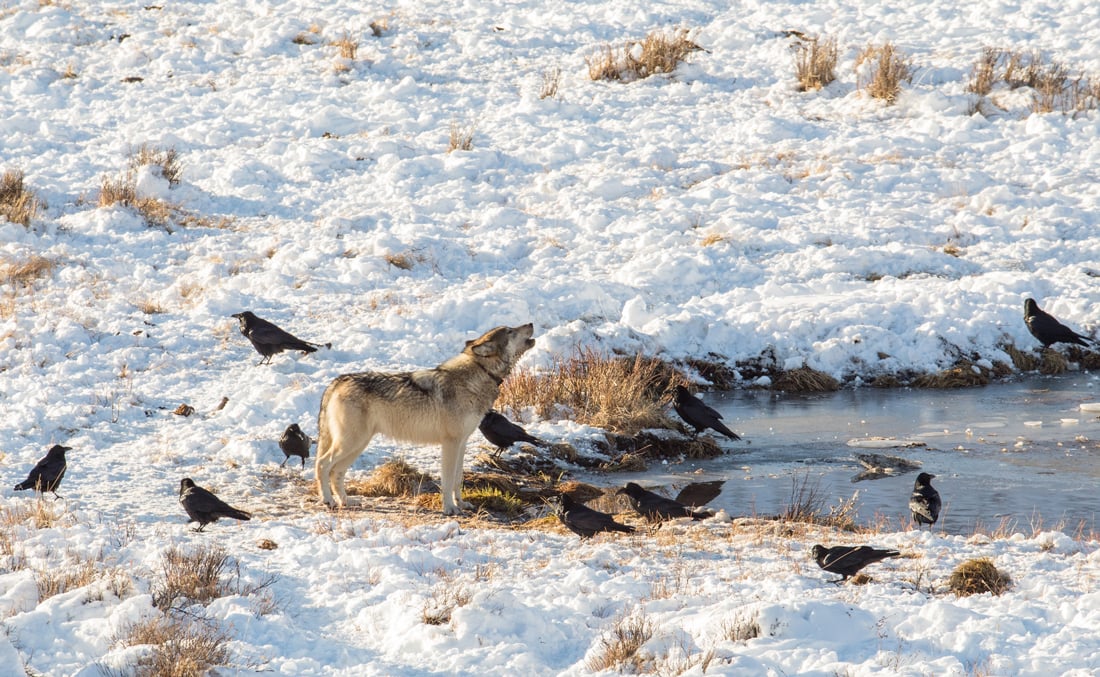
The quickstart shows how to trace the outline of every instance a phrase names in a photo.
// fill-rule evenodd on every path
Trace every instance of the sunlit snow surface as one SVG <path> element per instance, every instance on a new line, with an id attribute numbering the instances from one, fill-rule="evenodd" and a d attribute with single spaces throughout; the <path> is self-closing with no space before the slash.
<path id="1" fill-rule="evenodd" d="M 13 486 L 53 442 L 73 446 L 59 508 L 70 516 L 49 530 L 11 527 L 16 550 L 38 569 L 94 557 L 135 577 L 124 600 L 99 583 L 42 601 L 29 568 L 0 575 L 0 674 L 92 675 L 133 665 L 136 651 L 115 641 L 128 625 L 153 614 L 149 595 L 169 545 L 219 544 L 233 551 L 248 582 L 275 575 L 276 613 L 262 613 L 255 598 L 224 596 L 205 611 L 232 631 L 233 674 L 586 674 L 617 621 L 641 613 L 654 627 L 642 669 L 671 673 L 710 674 L 1089 674 L 1100 668 L 1098 554 L 1057 531 L 998 541 L 923 533 L 785 535 L 757 525 L 717 521 L 578 545 L 574 536 L 478 528 L 466 521 L 320 512 L 274 443 L 292 420 L 313 436 L 320 393 L 331 378 L 349 370 L 430 367 L 491 326 L 534 321 L 539 342 L 522 364 L 537 367 L 576 346 L 738 362 L 772 350 L 779 365 L 804 363 L 844 380 L 941 369 L 961 357 L 1008 361 L 1001 345 L 1036 346 L 1020 318 L 1026 296 L 1082 331 L 1094 330 L 1100 255 L 1100 116 L 1031 115 L 1029 92 L 1000 87 L 980 104 L 965 88 L 983 45 L 1044 53 L 1076 73 L 1100 74 L 1100 4 L 1084 2 L 763 3 L 481 2 L 122 2 L 0 1 L 0 170 L 17 168 L 48 206 L 30 227 L 0 225 L 1 259 L 10 264 L 46 256 L 54 269 L 29 290 L 6 285 L 0 318 L 0 434 L 5 482 Z M 627 84 L 589 81 L 585 59 L 599 49 L 682 25 L 703 49 L 674 73 Z M 122 171 L 141 144 L 177 149 L 184 170 L 178 186 L 146 167 L 137 171 L 139 196 L 169 200 L 181 209 L 169 233 L 123 208 L 96 208 L 101 181 Z M 816 540 L 898 547 L 906 556 L 874 566 L 871 585 L 834 587 L 807 557 Z M 913 77 L 894 107 L 858 93 L 854 68 L 860 48 L 890 40 L 912 57 Z M 229 315 L 246 308 L 330 349 L 261 366 Z M 792 30 L 838 38 L 838 81 L 816 93 L 796 91 Z M 256 514 L 250 523 L 219 523 L 193 535 L 175 498 L 184 475 Z M 1017 582 L 1004 596 L 957 599 L 944 591 L 951 567 L 975 555 L 990 557 Z M 361 474 L 394 453 L 438 473 L 434 451 L 378 440 L 352 470 Z M 422 619 L 450 591 L 463 592 L 448 624 L 426 625 Z M 451 127 L 473 129 L 472 150 L 447 153 Z M 737 642 L 726 629 L 752 618 L 761 636 Z M 360 43 L 355 61 L 343 60 L 331 44 L 346 35 Z M 558 96 L 539 99 L 544 74 L 561 69 Z M 535 431 L 567 433 L 566 423 L 535 422 Z M 4 508 L 33 499 L 6 491 Z M 170 414 L 182 402 L 198 410 L 188 418 Z"/>

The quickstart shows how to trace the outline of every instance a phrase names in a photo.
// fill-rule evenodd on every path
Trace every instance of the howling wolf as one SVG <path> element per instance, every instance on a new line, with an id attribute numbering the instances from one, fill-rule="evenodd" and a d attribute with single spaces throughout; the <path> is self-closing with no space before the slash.
<path id="1" fill-rule="evenodd" d="M 498 327 L 467 343 L 461 353 L 434 368 L 402 373 L 363 372 L 338 376 L 327 388 L 321 400 L 318 425 L 319 430 L 316 469 L 318 487 L 323 502 L 330 507 L 345 506 L 347 502 L 344 480 L 348 469 L 376 434 L 414 443 L 442 445 L 441 478 L 443 514 L 454 515 L 473 506 L 461 500 L 464 452 L 467 439 L 497 398 L 500 386 L 521 355 L 534 345 L 532 323 L 517 327 Z"/>

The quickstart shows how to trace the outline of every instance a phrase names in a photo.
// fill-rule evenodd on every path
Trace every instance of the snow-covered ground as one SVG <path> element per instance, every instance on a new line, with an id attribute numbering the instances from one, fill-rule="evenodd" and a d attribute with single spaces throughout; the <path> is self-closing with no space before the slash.
<path id="1" fill-rule="evenodd" d="M 0 170 L 18 169 L 47 206 L 29 227 L 0 223 L 0 264 L 10 267 L 42 256 L 52 267 L 36 282 L 0 286 L 0 426 L 6 482 L 14 485 L 53 442 L 74 447 L 54 527 L 6 526 L 14 540 L 0 579 L 1 674 L 125 674 L 137 655 L 115 640 L 126 625 L 155 614 L 150 602 L 165 548 L 221 544 L 240 561 L 242 580 L 271 582 L 276 611 L 251 596 L 224 596 L 204 609 L 233 636 L 231 674 L 585 674 L 617 623 L 642 618 L 654 627 L 643 670 L 716 674 L 1091 674 L 1100 668 L 1095 546 L 1052 532 L 992 541 L 925 533 L 775 535 L 755 523 L 718 521 L 578 545 L 573 535 L 496 528 L 432 515 L 321 512 L 292 469 L 278 470 L 277 436 L 293 420 L 313 435 L 320 392 L 333 376 L 350 370 L 430 367 L 491 326 L 534 321 L 538 343 L 521 364 L 532 369 L 578 346 L 737 363 L 772 353 L 781 367 L 805 364 L 855 384 L 878 375 L 935 371 L 965 358 L 1008 361 L 1003 345 L 1036 348 L 1020 317 L 1027 297 L 1086 333 L 1094 330 L 1100 258 L 1100 114 L 1031 114 L 1029 91 L 1000 86 L 981 102 L 965 88 L 983 46 L 1042 53 L 1076 73 L 1100 75 L 1100 4 L 1083 2 L 681 2 L 170 2 L 0 1 Z M 585 59 L 600 48 L 680 26 L 703 48 L 673 74 L 625 83 L 590 81 Z M 132 209 L 96 206 L 103 177 L 117 177 L 141 144 L 179 152 L 183 179 L 174 186 L 148 167 L 137 169 L 139 194 L 179 206 L 170 228 L 148 225 Z M 814 541 L 875 541 L 907 555 L 875 567 L 872 585 L 833 587 L 807 557 Z M 913 78 L 893 107 L 858 92 L 854 68 L 861 48 L 890 40 L 912 58 Z M 229 315 L 246 308 L 330 349 L 261 366 Z M 256 514 L 253 520 L 189 532 L 175 495 L 184 475 Z M 792 30 L 838 39 L 838 80 L 818 93 L 796 91 Z M 88 560 L 134 578 L 121 599 L 101 582 L 39 601 L 33 570 Z M 989 556 L 1017 582 L 1007 594 L 959 599 L 943 591 L 950 568 L 971 556 Z M 379 440 L 355 467 L 361 474 L 395 452 L 435 474 L 435 452 Z M 473 131 L 471 150 L 448 153 L 451 128 Z M 761 636 L 741 642 L 724 629 L 755 619 Z M 424 624 L 425 608 L 454 605 L 449 623 Z M 539 98 L 545 76 L 560 69 L 558 95 Z M 353 60 L 330 44 L 347 36 L 359 44 Z M 34 499 L 10 493 L 0 503 L 10 513 Z M 566 433 L 567 422 L 533 422 L 535 431 Z M 191 418 L 171 414 L 182 402 L 196 407 Z"/>

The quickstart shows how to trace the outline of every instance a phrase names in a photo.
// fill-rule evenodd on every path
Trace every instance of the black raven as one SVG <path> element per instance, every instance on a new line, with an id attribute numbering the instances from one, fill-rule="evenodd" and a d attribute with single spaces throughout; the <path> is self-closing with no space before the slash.
<path id="1" fill-rule="evenodd" d="M 545 446 L 545 442 L 529 434 L 520 426 L 512 422 L 504 416 L 490 409 L 484 416 L 479 425 L 479 429 L 487 441 L 497 447 L 498 452 L 502 452 L 518 442 L 526 442 L 538 446 Z"/>
<path id="2" fill-rule="evenodd" d="M 568 494 L 562 493 L 559 498 L 559 503 L 555 511 L 561 523 L 570 530 L 583 538 L 588 538 L 600 532 L 607 531 L 615 531 L 627 533 L 631 533 L 635 531 L 634 527 L 616 522 L 611 515 L 588 507 Z"/>
<path id="3" fill-rule="evenodd" d="M 298 350 L 310 354 L 323 344 L 313 343 L 299 339 L 270 322 L 256 316 L 250 310 L 231 315 L 239 320 L 240 330 L 243 335 L 248 338 L 254 347 L 264 357 L 258 364 L 270 363 L 272 356 L 285 350 Z"/>
<path id="4" fill-rule="evenodd" d="M 722 423 L 722 416 L 715 410 L 690 393 L 684 386 L 677 385 L 675 391 L 674 409 L 681 418 L 695 429 L 695 436 L 709 428 L 713 429 L 732 440 L 742 439 Z"/>
<path id="5" fill-rule="evenodd" d="M 695 520 L 699 520 L 714 516 L 709 512 L 697 512 L 690 507 L 672 499 L 661 496 L 645 489 L 633 482 L 629 482 L 616 493 L 628 495 L 633 508 L 650 522 L 659 522 L 663 520 L 684 517 L 689 517 Z"/>
<path id="6" fill-rule="evenodd" d="M 250 513 L 234 508 L 223 501 L 206 489 L 196 485 L 191 478 L 183 478 L 180 484 L 179 501 L 189 516 L 188 522 L 198 522 L 199 526 L 195 531 L 202 532 L 206 525 L 214 522 L 223 517 L 227 517 L 242 520 L 250 520 Z"/>
<path id="7" fill-rule="evenodd" d="M 819 567 L 826 571 L 842 575 L 842 579 L 835 582 L 843 582 L 866 566 L 890 557 L 900 556 L 900 552 L 895 550 L 878 549 L 868 546 L 838 546 L 827 548 L 821 545 L 814 545 L 811 552 Z"/>
<path id="8" fill-rule="evenodd" d="M 933 525 L 938 519 L 941 507 L 941 499 L 938 491 L 932 487 L 930 481 L 936 476 L 923 472 L 917 476 L 909 502 L 909 507 L 911 511 L 913 520 L 919 527 L 924 524 Z"/>
<path id="9" fill-rule="evenodd" d="M 280 466 L 284 466 L 291 456 L 300 456 L 302 467 L 304 467 L 305 459 L 309 458 L 311 442 L 310 438 L 302 431 L 297 423 L 292 423 L 287 427 L 279 441 L 279 446 L 286 457 Z"/>
<path id="10" fill-rule="evenodd" d="M 67 468 L 65 452 L 71 450 L 69 446 L 53 445 L 48 451 L 45 457 L 39 460 L 30 472 L 26 480 L 16 485 L 13 489 L 18 490 L 33 489 L 37 492 L 43 493 L 50 490 L 56 498 L 60 498 L 56 491 L 62 480 Z"/>
<path id="11" fill-rule="evenodd" d="M 1094 340 L 1086 336 L 1079 334 L 1060 322 L 1051 315 L 1040 309 L 1034 299 L 1029 298 L 1025 300 L 1024 320 L 1031 334 L 1042 343 L 1045 349 L 1056 343 L 1069 343 L 1091 348 Z"/>

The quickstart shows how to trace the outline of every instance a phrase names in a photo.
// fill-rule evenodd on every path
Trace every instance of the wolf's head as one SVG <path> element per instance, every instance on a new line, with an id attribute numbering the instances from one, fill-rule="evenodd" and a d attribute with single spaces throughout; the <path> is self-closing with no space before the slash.
<path id="1" fill-rule="evenodd" d="M 511 369 L 522 354 L 535 345 L 535 341 L 532 337 L 533 333 L 533 325 L 529 323 L 518 327 L 501 326 L 493 329 L 476 339 L 466 342 L 464 351 L 472 355 L 481 362 L 491 361 L 496 363 L 497 369 L 490 369 L 490 372 L 503 378 Z"/>

